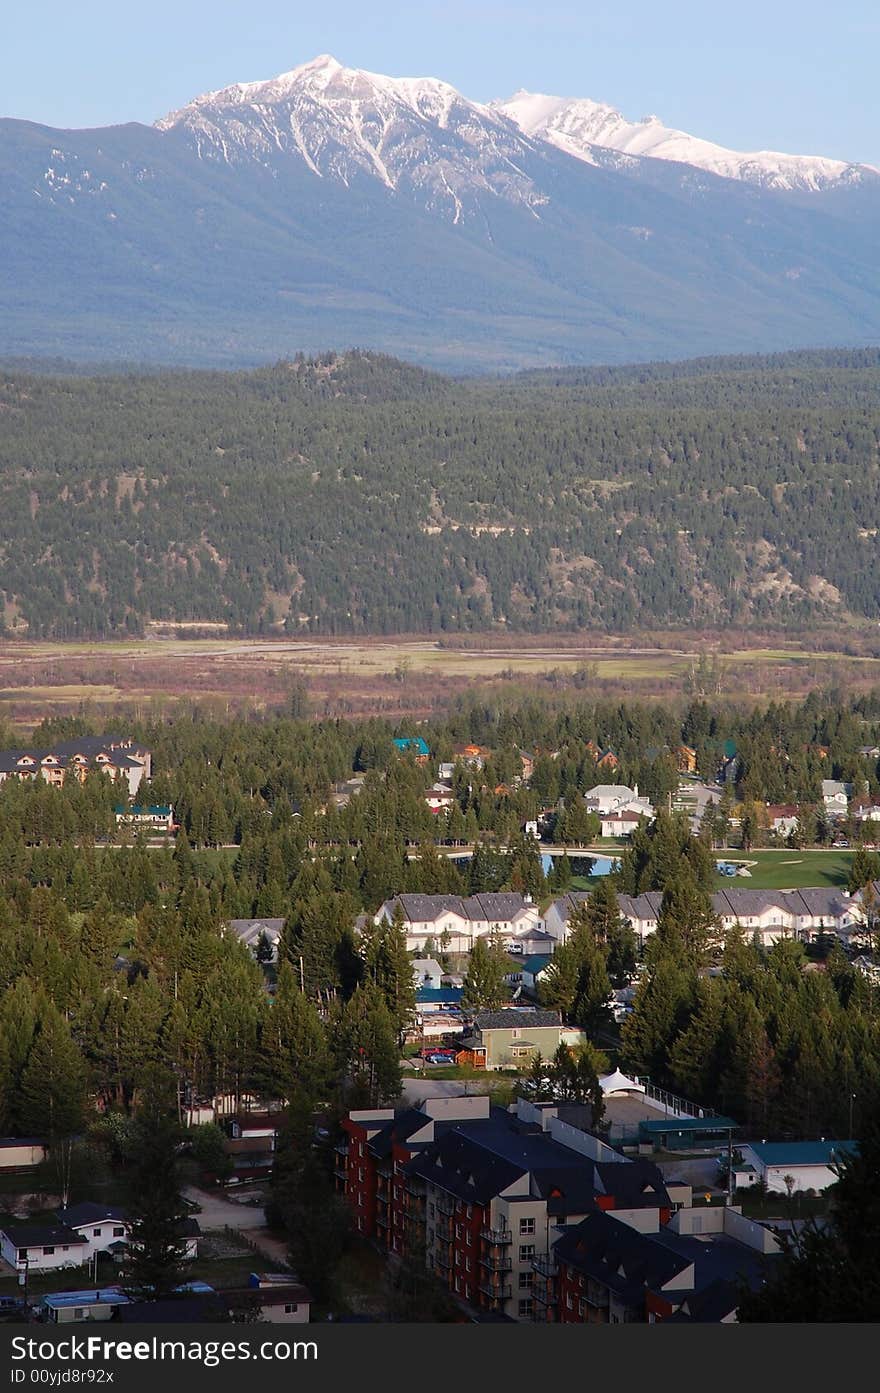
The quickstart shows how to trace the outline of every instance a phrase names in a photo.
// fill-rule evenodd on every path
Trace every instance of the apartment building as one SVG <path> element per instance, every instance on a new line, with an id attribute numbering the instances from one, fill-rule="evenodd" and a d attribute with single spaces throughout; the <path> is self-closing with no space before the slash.
<path id="1" fill-rule="evenodd" d="M 83 736 L 57 743 L 49 749 L 19 749 L 0 752 L 0 783 L 9 778 L 36 780 L 40 778 L 52 786 L 61 786 L 69 776 L 83 782 L 89 772 L 99 770 L 125 786 L 130 797 L 136 794 L 143 779 L 151 777 L 151 752 L 131 737 L 106 736 L 102 737 Z"/>

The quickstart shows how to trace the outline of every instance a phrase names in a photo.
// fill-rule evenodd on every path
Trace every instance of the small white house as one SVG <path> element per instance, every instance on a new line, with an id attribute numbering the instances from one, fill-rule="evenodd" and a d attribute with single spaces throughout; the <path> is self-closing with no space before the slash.
<path id="1" fill-rule="evenodd" d="M 848 809 L 848 790 L 845 783 L 835 780 L 826 779 L 821 781 L 822 799 L 826 812 L 831 816 L 845 817 Z"/>
<path id="2" fill-rule="evenodd" d="M 734 1165 L 734 1182 L 737 1188 L 750 1188 L 763 1182 L 768 1192 L 785 1194 L 790 1186 L 785 1183 L 788 1177 L 792 1192 L 812 1190 L 819 1194 L 838 1180 L 833 1167 L 846 1154 L 857 1149 L 854 1141 L 823 1140 L 776 1143 L 749 1143 L 738 1146 L 743 1161 Z"/>
<path id="3" fill-rule="evenodd" d="M 433 990 L 440 990 L 443 984 L 443 969 L 439 962 L 432 958 L 415 958 L 412 962 L 413 975 L 416 988 L 427 988 Z"/>
<path id="4" fill-rule="evenodd" d="M 28 1138 L 0 1138 L 0 1172 L 5 1171 L 15 1172 L 30 1169 L 39 1165 L 45 1160 L 48 1153 L 47 1144 L 42 1139 L 30 1137 Z"/>
<path id="5" fill-rule="evenodd" d="M 82 1261 L 92 1257 L 95 1252 L 106 1252 L 113 1244 L 128 1240 L 130 1225 L 123 1210 L 115 1206 L 106 1206 L 92 1202 L 84 1202 L 58 1211 L 57 1217 L 66 1226 L 80 1235 L 86 1245 Z"/>
<path id="6" fill-rule="evenodd" d="M 33 1272 L 78 1266 L 84 1262 L 88 1255 L 88 1242 L 77 1232 L 58 1222 L 49 1222 L 45 1224 L 21 1224 L 9 1225 L 0 1231 L 0 1255 L 14 1270 Z"/>

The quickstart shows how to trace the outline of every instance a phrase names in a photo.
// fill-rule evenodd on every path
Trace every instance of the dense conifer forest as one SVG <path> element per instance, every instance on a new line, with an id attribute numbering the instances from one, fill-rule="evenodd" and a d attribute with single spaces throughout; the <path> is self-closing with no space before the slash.
<path id="1" fill-rule="evenodd" d="M 368 634 L 588 628 L 617 631 L 673 624 L 802 626 L 818 618 L 875 619 L 880 613 L 877 542 L 880 517 L 880 351 L 859 350 L 530 373 L 504 380 L 453 380 L 368 353 L 333 354 L 238 374 L 175 372 L 107 376 L 39 375 L 12 364 L 0 376 L 0 625 L 32 637 L 100 637 L 141 633 L 149 620 L 221 621 L 234 633 Z"/>

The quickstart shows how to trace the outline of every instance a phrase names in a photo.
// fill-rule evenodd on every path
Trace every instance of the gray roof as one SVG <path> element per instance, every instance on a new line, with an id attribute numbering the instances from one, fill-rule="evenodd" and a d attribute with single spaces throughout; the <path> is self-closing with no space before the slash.
<path id="1" fill-rule="evenodd" d="M 457 914 L 466 921 L 509 922 L 527 906 L 522 894 L 510 892 L 499 892 L 463 897 L 452 895 L 402 894 L 386 902 L 384 907 L 392 916 L 399 905 L 405 921 L 411 922 L 431 922 L 450 912 Z"/>
<path id="2" fill-rule="evenodd" d="M 507 1008 L 496 1011 L 479 1011 L 474 1014 L 474 1023 L 481 1031 L 489 1029 L 530 1029 L 560 1026 L 560 1016 L 558 1011 L 550 1010 L 520 1010 Z"/>

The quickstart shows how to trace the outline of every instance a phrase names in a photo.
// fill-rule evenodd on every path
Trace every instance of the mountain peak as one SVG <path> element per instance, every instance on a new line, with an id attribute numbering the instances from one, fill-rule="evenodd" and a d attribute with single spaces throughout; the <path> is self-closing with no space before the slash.
<path id="1" fill-rule="evenodd" d="M 650 113 L 637 122 L 629 121 L 617 108 L 586 98 L 563 98 L 520 91 L 507 100 L 492 103 L 493 109 L 509 117 L 526 135 L 549 142 L 574 157 L 591 164 L 597 161 L 597 150 L 694 166 L 714 175 L 781 190 L 817 190 L 835 185 L 860 182 L 864 176 L 877 174 L 872 168 L 818 156 L 791 155 L 773 151 L 739 152 L 664 125 L 658 116 Z"/>

